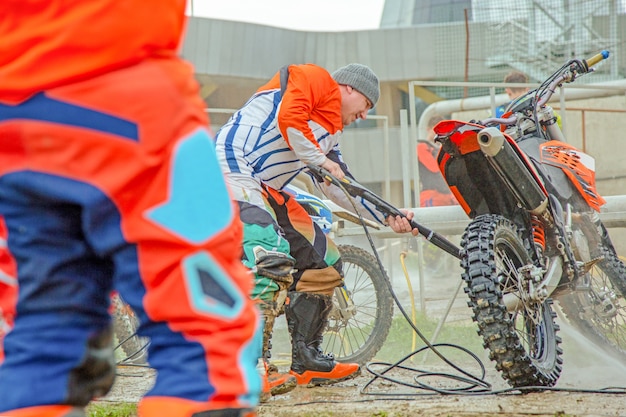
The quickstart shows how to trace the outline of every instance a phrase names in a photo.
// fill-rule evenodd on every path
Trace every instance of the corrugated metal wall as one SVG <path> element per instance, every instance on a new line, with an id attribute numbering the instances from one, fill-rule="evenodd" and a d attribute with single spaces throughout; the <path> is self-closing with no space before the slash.
<path id="1" fill-rule="evenodd" d="M 263 80 L 271 76 L 276 69 L 287 63 L 314 62 L 331 70 L 351 62 L 358 62 L 371 66 L 383 82 L 418 80 L 463 80 L 467 72 L 469 81 L 501 81 L 504 73 L 513 68 L 527 72 L 536 81 L 542 80 L 551 69 L 571 56 L 586 56 L 601 49 L 612 49 L 614 59 L 612 66 L 605 69 L 610 78 L 616 78 L 625 72 L 626 43 L 621 41 L 625 37 L 626 19 L 619 0 L 544 0 L 540 2 L 528 0 L 474 0 L 470 9 L 468 25 L 463 21 L 350 32 L 305 32 L 245 23 L 194 17 L 190 19 L 182 55 L 195 64 L 198 74 L 223 75 Z M 401 12 L 410 16 L 427 12 L 436 5 L 425 5 L 431 0 L 414 0 L 397 5 Z M 451 7 L 456 5 L 458 0 L 440 1 Z"/>

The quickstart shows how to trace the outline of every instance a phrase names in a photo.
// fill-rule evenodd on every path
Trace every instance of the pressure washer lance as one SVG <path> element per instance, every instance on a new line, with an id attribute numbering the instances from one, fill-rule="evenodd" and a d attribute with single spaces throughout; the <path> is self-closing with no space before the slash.
<path id="1" fill-rule="evenodd" d="M 345 190 L 353 197 L 360 197 L 373 204 L 378 210 L 384 214 L 385 218 L 389 216 L 400 216 L 408 219 L 404 213 L 354 180 L 346 176 L 340 181 L 327 170 L 319 166 L 307 164 L 307 168 L 322 180 L 326 180 Z M 411 227 L 417 229 L 419 233 L 423 236 L 430 242 L 439 248 L 459 259 L 461 258 L 461 249 L 443 236 L 420 224 L 413 220 L 409 220 Z"/>

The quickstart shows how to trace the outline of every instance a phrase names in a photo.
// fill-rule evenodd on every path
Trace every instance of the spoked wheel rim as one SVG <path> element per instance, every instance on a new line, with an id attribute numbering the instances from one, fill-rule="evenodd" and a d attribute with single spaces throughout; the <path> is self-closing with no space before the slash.
<path id="1" fill-rule="evenodd" d="M 340 245 L 340 250 L 343 263 L 345 289 L 354 305 L 343 311 L 337 308 L 341 294 L 336 291 L 333 300 L 334 307 L 330 314 L 328 324 L 324 334 L 322 347 L 325 352 L 332 352 L 338 361 L 345 362 L 356 362 L 362 365 L 374 357 L 383 345 L 391 326 L 393 311 L 392 300 L 387 286 L 388 277 L 380 270 L 375 257 L 363 249 L 349 245 Z"/>
<path id="2" fill-rule="evenodd" d="M 625 285 L 626 275 L 626 268 L 621 257 L 617 257 L 613 251 L 606 250 L 603 260 L 594 265 L 583 278 L 581 283 L 574 290 L 559 297 L 561 308 L 572 325 L 609 353 L 622 360 L 626 360 L 626 301 L 621 294 Z"/>
<path id="3" fill-rule="evenodd" d="M 507 239 L 498 239 L 496 243 L 495 255 L 497 272 L 503 294 L 508 294 L 515 297 L 520 306 L 517 310 L 508 313 L 522 346 L 531 359 L 544 360 L 549 351 L 549 341 L 546 335 L 546 326 L 544 320 L 545 315 L 543 302 L 531 300 L 522 278 L 519 269 L 527 263 Z"/>

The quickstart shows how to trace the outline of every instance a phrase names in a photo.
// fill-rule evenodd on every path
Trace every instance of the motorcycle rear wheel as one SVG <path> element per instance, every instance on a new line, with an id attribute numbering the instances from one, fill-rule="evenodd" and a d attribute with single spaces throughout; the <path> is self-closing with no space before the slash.
<path id="1" fill-rule="evenodd" d="M 610 354 L 623 361 L 626 360 L 626 301 L 623 296 L 626 291 L 626 266 L 611 247 L 601 246 L 601 253 L 604 259 L 597 263 L 583 278 L 583 283 L 571 292 L 565 293 L 558 298 L 562 311 L 571 324 L 585 336 L 603 348 Z"/>
<path id="2" fill-rule="evenodd" d="M 464 251 L 461 263 L 464 270 L 462 277 L 468 286 L 465 290 L 470 300 L 469 304 L 473 311 L 473 320 L 478 324 L 478 334 L 484 339 L 484 345 L 490 352 L 490 359 L 496 363 L 496 368 L 511 387 L 553 386 L 559 378 L 562 368 L 562 350 L 560 346 L 561 340 L 557 334 L 559 327 L 554 320 L 556 315 L 552 307 L 552 300 L 548 298 L 541 302 L 534 302 L 526 296 L 526 291 L 520 285 L 519 268 L 532 262 L 515 225 L 502 216 L 489 214 L 476 217 L 467 227 L 461 242 Z M 507 294 L 512 294 L 523 306 L 509 313 L 502 297 Z"/>
<path id="3" fill-rule="evenodd" d="M 120 363 L 142 365 L 147 363 L 147 351 L 148 339 L 140 337 L 136 333 L 139 323 L 134 311 L 124 302 L 117 293 L 112 298 L 114 334 L 117 340 L 116 353 L 119 352 L 118 356 L 122 356 Z"/>
<path id="4" fill-rule="evenodd" d="M 337 309 L 338 304 L 337 295 L 333 296 L 333 309 L 329 316 L 329 322 L 324 334 L 322 347 L 325 352 L 332 352 L 338 362 L 354 362 L 363 365 L 372 359 L 382 347 L 387 337 L 392 323 L 393 313 L 393 300 L 386 283 L 389 279 L 385 271 L 381 271 L 375 257 L 364 249 L 350 245 L 339 245 L 343 266 L 345 287 L 354 305 L 354 316 L 345 318 L 341 316 Z"/>

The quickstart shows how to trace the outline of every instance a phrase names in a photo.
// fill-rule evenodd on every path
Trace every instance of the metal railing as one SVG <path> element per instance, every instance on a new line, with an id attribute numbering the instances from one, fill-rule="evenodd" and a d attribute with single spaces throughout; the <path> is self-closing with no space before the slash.
<path id="1" fill-rule="evenodd" d="M 470 220 L 466 214 L 460 206 L 443 206 L 439 207 L 418 207 L 410 209 L 415 215 L 414 218 L 415 222 L 422 224 L 432 230 L 444 235 L 458 235 L 462 234 Z M 606 204 L 601 208 L 600 217 L 604 224 L 608 228 L 626 228 L 626 195 L 616 195 L 614 196 L 605 196 Z M 340 237 L 355 236 L 359 236 L 365 233 L 362 226 L 342 222 L 336 230 L 336 236 Z M 399 235 L 388 228 L 383 228 L 379 229 L 370 229 L 371 235 L 380 238 L 402 238 L 404 235 Z"/>

